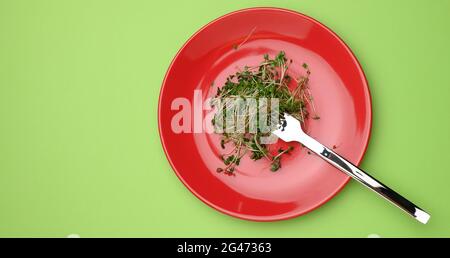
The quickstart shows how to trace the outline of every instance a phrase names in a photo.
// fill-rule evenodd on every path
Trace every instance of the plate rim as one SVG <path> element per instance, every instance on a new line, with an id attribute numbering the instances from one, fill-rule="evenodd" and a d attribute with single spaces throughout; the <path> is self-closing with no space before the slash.
<path id="1" fill-rule="evenodd" d="M 367 78 L 362 68 L 361 64 L 354 53 L 345 41 L 336 33 L 328 27 L 319 21 L 303 13 L 286 8 L 272 7 L 250 7 L 233 11 L 220 16 L 205 24 L 188 38 L 172 59 L 169 66 L 166 71 L 161 87 L 158 100 L 157 118 L 159 138 L 163 147 L 164 153 L 173 171 L 182 183 L 191 193 L 208 206 L 222 213 L 239 219 L 258 222 L 271 222 L 287 220 L 305 215 L 321 207 L 332 199 L 342 191 L 351 179 L 351 177 L 346 175 L 346 180 L 333 192 L 316 205 L 303 211 L 288 215 L 281 214 L 274 216 L 265 216 L 245 215 L 230 211 L 214 204 L 198 193 L 186 182 L 177 169 L 172 160 L 168 152 L 162 132 L 161 113 L 161 103 L 163 94 L 169 74 L 175 62 L 180 54 L 196 36 L 211 25 L 235 14 L 251 11 L 265 10 L 283 12 L 297 15 L 316 24 L 330 33 L 346 50 L 350 55 L 351 58 L 356 65 L 360 77 L 363 78 L 364 90 L 368 97 L 368 103 L 366 104 L 369 108 L 367 113 L 368 117 L 366 122 L 368 127 L 368 133 L 364 141 L 364 148 L 357 159 L 356 165 L 360 165 L 367 151 L 370 141 L 372 133 L 373 117 L 372 96 Z"/>

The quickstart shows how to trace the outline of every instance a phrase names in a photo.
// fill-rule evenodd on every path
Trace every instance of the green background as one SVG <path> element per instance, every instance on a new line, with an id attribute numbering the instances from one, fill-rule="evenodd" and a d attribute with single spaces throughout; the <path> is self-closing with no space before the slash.
<path id="1" fill-rule="evenodd" d="M 85 237 L 318 237 L 365 237 L 374 234 L 384 237 L 450 237 L 450 165 L 449 161 L 450 103 L 450 0 L 423 1 L 391 0 L 366 1 L 344 0 L 251 1 L 209 0 L 196 1 L 80 0 L 0 0 L 0 236 L 65 237 L 73 233 Z M 157 103 L 162 80 L 170 61 L 185 41 L 200 27 L 217 17 L 235 10 L 252 6 L 275 6 L 289 8 L 309 15 L 326 24 L 343 38 L 357 55 L 367 75 L 373 99 L 373 134 L 362 167 L 430 212 L 432 217 L 428 225 L 421 225 L 355 182 L 351 182 L 339 195 L 321 208 L 305 216 L 276 223 L 258 223 L 239 220 L 217 212 L 194 197 L 179 181 L 172 171 L 163 153 L 157 129 Z"/>

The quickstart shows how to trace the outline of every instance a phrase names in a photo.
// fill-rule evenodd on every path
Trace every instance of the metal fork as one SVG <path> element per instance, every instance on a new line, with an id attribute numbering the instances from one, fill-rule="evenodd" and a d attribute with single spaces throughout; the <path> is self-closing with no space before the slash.
<path id="1" fill-rule="evenodd" d="M 300 122 L 296 119 L 288 114 L 284 114 L 279 125 L 277 130 L 271 132 L 285 142 L 299 142 L 318 155 L 326 161 L 343 172 L 364 185 L 389 201 L 417 220 L 424 224 L 426 224 L 430 218 L 429 214 L 396 192 L 380 182 L 347 160 L 309 136 L 302 130 Z"/>

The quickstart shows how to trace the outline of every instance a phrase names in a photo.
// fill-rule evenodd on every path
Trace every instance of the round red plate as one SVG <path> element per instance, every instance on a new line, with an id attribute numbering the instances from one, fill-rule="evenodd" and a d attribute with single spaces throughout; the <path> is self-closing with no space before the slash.
<path id="1" fill-rule="evenodd" d="M 174 100 L 182 98 L 191 105 L 191 113 L 201 110 L 204 100 L 214 95 L 218 86 L 222 86 L 226 77 L 246 65 L 258 64 L 266 53 L 272 56 L 282 50 L 286 52 L 286 56 L 294 62 L 290 69 L 292 76 L 301 73 L 304 61 L 311 69 L 310 86 L 320 120 L 309 120 L 306 130 L 310 135 L 329 147 L 336 146 L 336 151 L 354 163 L 359 164 L 367 147 L 371 128 L 371 99 L 366 79 L 358 61 L 343 41 L 328 28 L 311 18 L 290 10 L 271 8 L 253 8 L 234 12 L 221 17 L 202 28 L 185 43 L 172 62 L 165 77 L 160 94 L 158 115 L 160 136 L 167 158 L 179 178 L 189 190 L 205 203 L 222 212 L 239 218 L 258 221 L 270 221 L 286 219 L 305 214 L 328 201 L 346 185 L 350 178 L 314 155 L 309 155 L 306 149 L 297 146 L 292 154 L 283 158 L 281 169 L 275 173 L 270 171 L 270 166 L 266 160 L 253 161 L 248 158 L 242 160 L 236 171 L 236 176 L 228 176 L 216 172 L 216 168 L 222 166 L 219 136 L 202 132 L 193 133 L 195 129 L 199 130 L 198 122 L 209 112 L 203 110 L 197 118 L 191 117 L 192 133 L 175 133 L 171 125 L 173 117 L 179 112 Z M 194 101 L 195 90 L 202 91 Z"/>

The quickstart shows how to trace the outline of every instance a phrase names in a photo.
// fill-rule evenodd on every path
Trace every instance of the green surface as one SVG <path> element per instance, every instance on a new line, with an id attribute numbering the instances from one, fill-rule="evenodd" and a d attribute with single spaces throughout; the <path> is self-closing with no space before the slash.
<path id="1" fill-rule="evenodd" d="M 71 233 L 86 237 L 148 236 L 223 237 L 364 237 L 375 234 L 385 237 L 450 236 L 450 164 L 448 160 L 450 141 L 449 99 L 450 95 L 450 0 L 420 1 L 359 1 L 349 0 L 259 1 L 201 0 L 179 1 L 39 0 L 0 0 L 0 236 L 65 237 Z M 372 138 L 362 167 L 430 211 L 432 217 L 428 225 L 421 225 L 355 182 L 351 182 L 338 196 L 321 208 L 305 216 L 287 221 L 272 223 L 258 223 L 239 220 L 216 212 L 194 197 L 179 181 L 172 171 L 163 153 L 157 130 L 157 100 L 164 74 L 172 58 L 184 42 L 200 27 L 216 17 L 238 9 L 252 6 L 275 6 L 289 8 L 312 16 L 329 26 L 347 42 L 359 59 L 367 75 L 372 92 L 374 117 Z"/>

